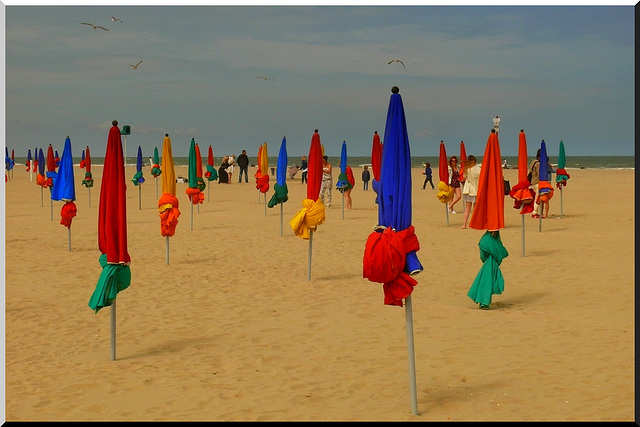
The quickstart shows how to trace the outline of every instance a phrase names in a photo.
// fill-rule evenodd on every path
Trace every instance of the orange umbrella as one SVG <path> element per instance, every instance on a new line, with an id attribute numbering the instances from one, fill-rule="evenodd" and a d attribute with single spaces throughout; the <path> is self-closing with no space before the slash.
<path id="1" fill-rule="evenodd" d="M 526 214 L 533 211 L 533 203 L 535 195 L 534 190 L 529 186 L 531 185 L 528 179 L 527 172 L 528 170 L 526 136 L 522 128 L 519 135 L 518 162 L 518 183 L 513 187 L 509 193 L 510 197 L 514 199 L 514 209 L 521 209 L 520 214 Z"/>
<path id="2" fill-rule="evenodd" d="M 465 177 L 463 176 L 465 163 L 466 163 L 467 157 L 465 146 L 464 142 L 462 140 L 460 143 L 460 165 L 459 180 L 461 183 L 465 181 Z"/>
<path id="3" fill-rule="evenodd" d="M 168 134 L 165 134 L 163 144 L 162 167 L 162 195 L 158 201 L 158 210 L 161 224 L 161 235 L 166 238 L 166 264 L 169 265 L 169 237 L 174 235 L 180 214 L 179 207 L 179 202 L 176 196 L 176 182 L 173 157 L 172 152 L 171 141 Z"/>
<path id="4" fill-rule="evenodd" d="M 504 182 L 499 143 L 497 134 L 493 129 L 489 136 L 483 157 L 483 161 L 479 178 L 478 189 L 474 210 L 469 222 L 469 227 L 474 229 L 481 230 L 497 231 L 504 228 Z"/>

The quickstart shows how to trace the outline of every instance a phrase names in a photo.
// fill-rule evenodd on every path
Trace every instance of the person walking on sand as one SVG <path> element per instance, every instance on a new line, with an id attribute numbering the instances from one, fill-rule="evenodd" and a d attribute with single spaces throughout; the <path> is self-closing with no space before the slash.
<path id="1" fill-rule="evenodd" d="M 463 174 L 466 178 L 464 186 L 463 185 L 462 196 L 464 205 L 463 223 L 461 228 L 466 229 L 471 210 L 476 200 L 477 190 L 480 172 L 480 168 L 474 155 L 469 155 L 463 169 Z"/>
<path id="2" fill-rule="evenodd" d="M 236 161 L 239 168 L 239 181 L 237 182 L 241 183 L 243 174 L 244 172 L 245 182 L 246 183 L 248 183 L 248 171 L 249 159 L 247 153 L 246 155 L 246 150 L 242 150 L 242 153 L 237 157 L 237 161 Z"/>
<path id="3" fill-rule="evenodd" d="M 355 184 L 355 178 L 351 166 L 347 165 L 345 170 L 349 184 L 349 187 L 344 191 L 345 201 L 345 209 L 352 210 L 352 202 L 351 193 Z"/>
<path id="4" fill-rule="evenodd" d="M 449 213 L 455 214 L 454 206 L 461 198 L 461 191 L 459 177 L 459 169 L 456 156 L 452 156 L 449 161 L 449 171 L 450 181 L 449 185 L 454 189 L 454 195 L 452 199 L 448 205 Z"/>
<path id="5" fill-rule="evenodd" d="M 301 159 L 301 164 L 300 168 L 302 173 L 301 178 L 301 182 L 302 184 L 307 183 L 308 166 L 308 162 L 307 161 L 306 156 L 303 155 Z"/>
<path id="6" fill-rule="evenodd" d="M 323 170 L 320 192 L 320 197 L 322 201 L 326 206 L 330 208 L 332 199 L 331 197 L 332 183 L 332 165 L 328 161 L 328 156 L 324 155 L 322 159 L 322 172 Z"/>
<path id="7" fill-rule="evenodd" d="M 432 181 L 432 170 L 428 161 L 425 165 L 425 170 L 422 172 L 425 176 L 425 178 L 422 189 L 426 189 L 426 184 L 428 183 L 430 184 L 432 189 L 434 189 L 434 185 Z"/>
<path id="8" fill-rule="evenodd" d="M 365 165 L 362 173 L 363 189 L 363 190 L 368 191 L 369 184 L 370 178 L 370 172 L 368 168 L 368 165 Z"/>

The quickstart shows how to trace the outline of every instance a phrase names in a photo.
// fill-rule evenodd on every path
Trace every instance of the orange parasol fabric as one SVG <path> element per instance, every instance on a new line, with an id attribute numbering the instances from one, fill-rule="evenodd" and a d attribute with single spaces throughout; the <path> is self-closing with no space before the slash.
<path id="1" fill-rule="evenodd" d="M 163 142 L 162 171 L 162 191 L 163 193 L 158 202 L 158 210 L 161 222 L 161 235 L 165 237 L 174 235 L 180 214 L 179 207 L 179 202 L 176 196 L 176 182 L 173 158 L 172 153 L 171 141 L 167 133 Z"/>
<path id="2" fill-rule="evenodd" d="M 290 223 L 295 235 L 304 239 L 309 239 L 309 232 L 317 230 L 317 226 L 322 224 L 325 219 L 325 207 L 320 198 L 320 189 L 322 178 L 322 148 L 319 134 L 316 128 L 312 137 L 308 159 L 307 196 L 302 202 L 303 207 L 296 214 Z"/>
<path id="3" fill-rule="evenodd" d="M 513 187 L 509 193 L 510 197 L 514 199 L 514 209 L 521 209 L 520 214 L 524 214 L 533 212 L 533 201 L 535 197 L 535 191 L 529 186 L 531 185 L 528 179 L 527 172 L 528 170 L 526 136 L 523 130 L 521 130 L 519 136 L 518 161 L 518 183 Z"/>
<path id="4" fill-rule="evenodd" d="M 480 174 L 476 199 L 476 203 L 469 222 L 469 227 L 474 229 L 481 230 L 496 231 L 504 228 L 504 181 L 499 142 L 497 133 L 492 129 L 487 142 Z"/>
<path id="5" fill-rule="evenodd" d="M 439 155 L 439 177 L 438 192 L 435 196 L 443 203 L 448 203 L 453 197 L 454 193 L 454 189 L 449 186 L 449 174 L 448 169 L 447 156 L 445 146 L 442 140 L 440 144 Z"/>

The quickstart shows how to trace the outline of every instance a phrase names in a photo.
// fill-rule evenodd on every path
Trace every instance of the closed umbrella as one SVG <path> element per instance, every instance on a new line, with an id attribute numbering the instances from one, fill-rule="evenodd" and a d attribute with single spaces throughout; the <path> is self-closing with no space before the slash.
<path id="1" fill-rule="evenodd" d="M 54 158 L 55 163 L 55 167 L 58 168 L 61 160 L 57 150 L 56 148 Z"/>
<path id="2" fill-rule="evenodd" d="M 558 162 L 556 172 L 556 187 L 560 190 L 561 202 L 561 213 L 560 217 L 564 216 L 563 215 L 563 187 L 565 187 L 570 176 L 565 169 L 566 163 L 566 157 L 564 144 L 562 140 L 560 142 L 559 149 Z"/>
<path id="3" fill-rule="evenodd" d="M 462 184 L 466 179 L 463 174 L 464 173 L 464 169 L 467 158 L 466 150 L 465 146 L 464 141 L 460 141 L 460 167 L 459 180 Z"/>
<path id="4" fill-rule="evenodd" d="M 153 164 L 151 170 L 151 175 L 154 177 L 156 185 L 156 197 L 157 199 L 159 195 L 158 192 L 158 177 L 162 172 L 161 168 L 160 167 L 160 162 L 159 158 L 158 149 L 159 148 L 155 147 L 154 148 Z"/>
<path id="5" fill-rule="evenodd" d="M 379 184 L 380 174 L 381 159 L 383 147 L 379 136 L 376 130 L 374 132 L 372 144 L 372 153 L 371 160 L 373 177 L 372 184 L 372 188 L 376 195 L 375 203 L 378 203 Z"/>
<path id="6" fill-rule="evenodd" d="M 76 198 L 75 193 L 75 185 L 73 167 L 73 158 L 70 138 L 67 135 L 57 176 L 56 184 L 52 190 L 51 195 L 51 200 L 62 201 L 66 202 L 61 209 L 61 224 L 68 228 L 68 250 L 71 251 L 71 226 L 72 220 L 77 214 L 77 208 L 74 202 Z"/>
<path id="7" fill-rule="evenodd" d="M 109 131 L 100 191 L 100 196 L 98 218 L 98 246 L 101 253 L 99 260 L 102 270 L 96 288 L 89 301 L 88 305 L 97 314 L 100 309 L 107 306 L 111 306 L 111 360 L 115 360 L 115 336 L 116 298 L 118 293 L 129 287 L 131 280 L 130 264 L 131 260 L 127 246 L 126 186 L 122 144 L 118 122 L 114 120 Z"/>
<path id="8" fill-rule="evenodd" d="M 308 158 L 307 192 L 306 197 L 302 202 L 302 208 L 295 215 L 289 223 L 293 230 L 295 235 L 303 239 L 309 239 L 308 264 L 308 281 L 310 281 L 311 275 L 312 244 L 313 240 L 313 232 L 325 221 L 325 207 L 320 198 L 320 189 L 322 181 L 322 160 L 323 152 L 319 134 L 317 129 L 315 129 L 311 139 L 311 143 Z"/>
<path id="9" fill-rule="evenodd" d="M 174 235 L 180 214 L 179 207 L 179 202 L 176 196 L 176 180 L 172 152 L 171 141 L 168 134 L 165 134 L 163 142 L 162 171 L 163 169 L 162 180 L 162 195 L 158 201 L 158 210 L 161 222 L 161 235 L 166 238 L 166 264 L 169 265 L 169 238 Z"/>
<path id="10" fill-rule="evenodd" d="M 503 259 L 508 256 L 508 252 L 501 242 L 499 230 L 504 228 L 504 180 L 498 136 L 493 128 L 488 139 L 483 158 L 482 167 L 480 173 L 475 207 L 469 222 L 469 227 L 478 230 L 486 230 L 479 242 L 480 257 L 483 264 L 467 294 L 482 309 L 488 309 L 494 294 L 501 294 L 504 289 L 504 279 L 499 267 Z"/>
<path id="11" fill-rule="evenodd" d="M 82 179 L 82 183 L 88 190 L 88 195 L 89 207 L 91 207 L 91 193 L 90 191 L 94 184 L 94 181 L 92 177 L 91 166 L 91 161 L 90 150 L 87 145 L 85 152 L 84 150 L 85 156 L 84 165 L 85 171 L 85 175 L 83 181 Z"/>
<path id="12" fill-rule="evenodd" d="M 550 178 L 551 172 L 550 173 L 546 144 L 544 140 L 541 140 L 541 146 L 539 168 L 539 180 L 538 187 L 537 202 L 540 206 L 539 225 L 539 230 L 541 233 L 542 225 L 542 220 L 544 217 L 544 211 L 542 203 L 548 203 L 553 196 L 554 190 L 550 182 Z"/>
<path id="13" fill-rule="evenodd" d="M 32 156 L 31 149 L 28 149 L 27 160 L 25 165 L 26 167 L 26 171 L 29 172 L 30 180 L 31 181 L 33 181 L 33 177 L 32 172 L 33 170 L 31 166 L 32 166 Z"/>
<path id="14" fill-rule="evenodd" d="M 347 149 L 346 141 L 343 141 L 341 148 L 340 173 L 336 182 L 336 189 L 343 194 L 342 201 L 342 219 L 344 219 L 345 199 L 345 192 L 354 187 L 349 180 L 347 170 L 348 166 Z"/>
<path id="15" fill-rule="evenodd" d="M 48 180 L 50 180 L 50 186 L 49 184 L 50 194 L 56 183 L 57 174 L 56 169 L 56 159 L 57 155 L 54 155 L 54 149 L 50 143 L 47 152 L 47 160 L 46 158 L 47 171 L 46 175 Z M 50 216 L 53 222 L 53 199 L 50 199 L 51 210 L 50 211 L 51 215 Z"/>
<path id="16" fill-rule="evenodd" d="M 11 159 L 9 155 L 8 147 L 5 147 L 5 162 L 6 176 L 7 178 L 10 174 L 11 169 L 12 171 L 12 164 Z"/>
<path id="17" fill-rule="evenodd" d="M 15 163 L 15 156 L 14 149 L 12 149 L 11 154 L 11 177 L 13 178 Z"/>
<path id="18" fill-rule="evenodd" d="M 188 186 L 185 192 L 191 202 L 191 215 L 190 230 L 193 230 L 193 206 L 203 202 L 204 196 L 198 184 L 197 167 L 197 155 L 195 139 L 192 138 L 189 151 L 188 183 Z"/>
<path id="19" fill-rule="evenodd" d="M 286 144 L 286 136 L 283 136 L 279 151 L 277 163 L 276 182 L 274 186 L 274 193 L 268 204 L 269 209 L 273 207 L 277 204 L 280 204 L 281 225 L 280 230 L 281 238 L 283 235 L 283 205 L 288 199 L 288 189 L 286 181 L 288 158 Z"/>
<path id="20" fill-rule="evenodd" d="M 269 189 L 268 157 L 268 151 L 266 141 L 261 146 L 259 150 L 257 159 L 258 161 L 258 167 L 256 173 L 253 175 L 256 179 L 256 187 L 259 191 L 259 202 L 260 200 L 260 193 L 264 194 L 265 204 L 265 217 L 266 215 L 266 193 Z"/>
<path id="21" fill-rule="evenodd" d="M 535 196 L 534 190 L 530 187 L 530 183 L 527 175 L 528 167 L 528 160 L 526 140 L 526 136 L 522 128 L 519 135 L 518 160 L 518 183 L 512 187 L 509 194 L 514 200 L 514 209 L 521 209 L 520 212 L 522 225 L 521 229 L 522 241 L 522 256 L 525 257 L 525 235 L 524 231 L 525 227 L 524 215 L 533 211 L 533 203 Z"/>
<path id="22" fill-rule="evenodd" d="M 217 171 L 214 166 L 214 159 L 213 150 L 211 145 L 209 145 L 208 152 L 208 160 L 206 166 L 207 171 L 204 175 L 209 182 L 214 181 L 218 179 L 218 175 Z M 208 198 L 211 202 L 210 193 L 211 185 L 208 185 Z"/>
<path id="23" fill-rule="evenodd" d="M 142 156 L 142 150 L 140 145 L 138 148 L 136 163 L 136 172 L 132 180 L 133 184 L 138 187 L 139 191 L 138 190 L 139 200 L 139 210 L 141 210 L 141 184 L 145 182 L 142 169 L 142 163 L 143 165 Z"/>
<path id="24" fill-rule="evenodd" d="M 197 204 L 198 214 L 200 205 L 204 200 L 205 198 L 203 192 L 206 187 L 206 184 L 203 177 L 203 166 L 201 154 L 199 148 L 199 146 L 196 142 L 195 146 L 196 160 L 196 186 L 200 191 L 201 197 L 201 201 Z"/>
<path id="25" fill-rule="evenodd" d="M 447 205 L 449 201 L 453 198 L 454 190 L 449 184 L 449 177 L 447 157 L 445 145 L 441 140 L 439 148 L 439 177 L 438 192 L 436 196 L 445 206 L 447 226 L 449 226 L 449 217 Z"/>
<path id="26" fill-rule="evenodd" d="M 36 177 L 36 184 L 41 187 L 41 205 L 43 208 L 43 192 L 44 188 L 49 188 L 52 184 L 52 179 L 46 177 L 45 170 L 45 159 L 42 148 L 39 151 L 39 155 L 35 156 L 39 159 L 36 162 L 36 166 L 38 170 L 38 173 Z"/>
<path id="27" fill-rule="evenodd" d="M 378 208 L 378 224 L 368 238 L 365 247 L 363 262 L 363 277 L 373 282 L 383 283 L 384 304 L 403 307 L 403 299 L 405 308 L 412 413 L 417 415 L 417 399 L 415 377 L 415 365 L 413 343 L 413 327 L 411 301 L 411 295 L 417 282 L 412 276 L 419 273 L 423 268 L 416 254 L 420 247 L 412 222 L 412 205 L 411 158 L 407 127 L 403 104 L 398 87 L 394 85 L 389 104 L 385 129 L 381 167 L 380 190 Z"/>

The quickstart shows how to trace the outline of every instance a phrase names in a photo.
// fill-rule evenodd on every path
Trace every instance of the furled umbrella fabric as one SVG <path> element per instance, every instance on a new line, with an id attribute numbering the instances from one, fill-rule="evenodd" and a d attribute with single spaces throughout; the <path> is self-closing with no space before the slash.
<path id="1" fill-rule="evenodd" d="M 197 167 L 197 155 L 195 139 L 193 137 L 190 144 L 189 155 L 188 180 L 188 186 L 185 191 L 193 205 L 196 205 L 204 201 L 204 195 L 201 190 L 198 184 Z"/>
<path id="2" fill-rule="evenodd" d="M 410 296 L 417 281 L 411 276 L 420 272 L 423 268 L 416 254 L 420 247 L 412 222 L 411 177 L 411 159 L 409 141 L 403 104 L 398 88 L 394 85 L 389 104 L 385 129 L 381 166 L 380 188 L 378 208 L 378 225 L 370 235 L 366 242 L 363 263 L 363 276 L 373 282 L 383 283 L 384 297 L 384 304 L 388 305 L 403 306 L 403 299 Z"/>
<path id="3" fill-rule="evenodd" d="M 36 183 L 43 188 L 49 188 L 52 184 L 52 178 L 47 178 L 45 171 L 45 166 L 46 166 L 44 154 L 42 149 L 40 149 L 37 164 L 38 173 L 36 177 Z"/>
<path id="4" fill-rule="evenodd" d="M 523 130 L 521 130 L 519 136 L 518 159 L 518 183 L 512 187 L 509 193 L 510 197 L 514 199 L 514 209 L 521 209 L 520 214 L 525 214 L 533 211 L 533 203 L 535 196 L 535 191 L 530 187 L 530 183 L 527 176 L 528 166 L 528 160 L 526 140 L 526 136 Z"/>
<path id="5" fill-rule="evenodd" d="M 256 180 L 256 188 L 262 193 L 266 193 L 269 189 L 270 185 L 269 184 L 268 157 L 268 151 L 267 144 L 265 141 L 260 148 L 258 154 L 258 167 L 256 172 L 254 176 Z"/>
<path id="6" fill-rule="evenodd" d="M 322 148 L 319 134 L 317 128 L 312 136 L 308 160 L 307 192 L 306 197 L 302 202 L 302 208 L 295 215 L 289 223 L 296 236 L 306 240 L 310 238 L 310 232 L 316 231 L 318 225 L 323 224 L 325 219 L 325 207 L 320 198 L 320 189 L 322 178 Z"/>
<path id="7" fill-rule="evenodd" d="M 55 167 L 58 168 L 61 160 L 57 150 L 56 148 L 54 157 Z"/>
<path id="8" fill-rule="evenodd" d="M 94 179 L 92 178 L 91 165 L 91 161 L 90 150 L 88 145 L 85 150 L 85 158 L 84 162 L 85 174 L 84 178 L 81 183 L 87 188 L 93 187 L 94 183 Z"/>
<path id="9" fill-rule="evenodd" d="M 448 203 L 452 199 L 454 194 L 454 190 L 449 184 L 449 177 L 447 157 L 445 145 L 442 140 L 439 147 L 439 177 L 438 192 L 435 196 L 443 203 Z"/>
<path id="10" fill-rule="evenodd" d="M 82 150 L 81 156 L 81 160 L 79 166 L 82 169 L 86 168 L 85 167 L 86 159 L 85 154 L 85 150 Z"/>
<path id="11" fill-rule="evenodd" d="M 196 160 L 196 185 L 202 193 L 206 187 L 206 184 L 204 180 L 203 173 L 203 166 L 201 153 L 198 145 L 196 142 L 195 146 Z M 203 196 L 202 195 L 204 201 L 204 194 Z"/>
<path id="12" fill-rule="evenodd" d="M 559 150 L 558 161 L 556 171 L 556 184 L 557 188 L 561 189 L 561 187 L 566 186 L 567 182 L 570 177 L 565 168 L 566 164 L 566 157 L 564 144 L 562 140 L 560 141 Z"/>
<path id="13" fill-rule="evenodd" d="M 499 142 L 497 133 L 493 131 L 489 135 L 483 158 L 482 167 L 480 173 L 475 206 L 469 222 L 469 227 L 478 230 L 487 230 L 492 231 L 499 230 L 504 228 L 504 181 Z"/>
<path id="14" fill-rule="evenodd" d="M 347 145 L 345 141 L 343 141 L 341 148 L 340 173 L 336 182 L 336 189 L 342 193 L 351 188 L 354 186 L 349 182 L 349 178 L 347 174 L 347 164 L 348 160 L 347 155 Z"/>
<path id="15" fill-rule="evenodd" d="M 27 173 L 28 172 L 31 170 L 32 158 L 31 149 L 28 149 L 27 160 L 25 164 L 26 168 Z"/>
<path id="16" fill-rule="evenodd" d="M 465 146 L 464 141 L 460 141 L 460 165 L 459 180 L 462 184 L 466 179 L 464 176 L 464 169 L 467 159 L 466 149 Z"/>
<path id="17" fill-rule="evenodd" d="M 152 164 L 151 175 L 155 178 L 157 178 L 162 172 L 160 165 L 160 161 L 159 157 L 158 148 L 154 146 L 153 166 Z"/>
<path id="18" fill-rule="evenodd" d="M 136 172 L 134 176 L 131 181 L 132 181 L 135 186 L 137 186 L 145 182 L 142 169 L 142 150 L 140 145 L 138 148 L 136 163 Z"/>
<path id="19" fill-rule="evenodd" d="M 70 138 L 67 136 L 64 147 L 55 185 L 52 190 L 51 195 L 51 200 L 61 201 L 65 202 L 61 210 L 61 224 L 68 228 L 71 226 L 72 219 L 77 215 L 77 209 L 74 200 L 76 199 L 75 192 L 75 183 L 74 179 L 72 151 Z"/>
<path id="20" fill-rule="evenodd" d="M 480 308 L 488 308 L 492 301 L 492 295 L 502 294 L 504 290 L 504 278 L 499 267 L 504 259 L 508 256 L 508 252 L 501 242 L 499 232 L 494 232 L 486 231 L 481 238 L 478 244 L 480 252 L 480 258 L 483 264 L 472 284 L 467 294 L 475 303 L 480 304 Z"/>
<path id="21" fill-rule="evenodd" d="M 268 207 L 271 208 L 278 204 L 282 204 L 288 200 L 288 189 L 286 181 L 288 158 L 286 144 L 286 139 L 284 136 L 280 146 L 277 164 L 277 169 L 276 182 L 274 186 L 274 194 L 268 203 Z"/>
<path id="22" fill-rule="evenodd" d="M 381 159 L 383 147 L 379 136 L 376 130 L 373 137 L 371 161 L 373 177 L 372 182 L 372 188 L 376 195 L 375 203 L 378 203 L 379 184 L 380 174 Z"/>
<path id="23" fill-rule="evenodd" d="M 217 171 L 214 167 L 214 159 L 213 150 L 211 145 L 209 145 L 208 152 L 208 159 L 206 167 L 207 171 L 204 175 L 207 179 L 209 182 L 214 181 L 218 179 L 218 175 Z"/>
<path id="24" fill-rule="evenodd" d="M 548 162 L 548 157 L 546 148 L 546 144 L 543 139 L 541 142 L 540 158 L 539 175 L 538 192 L 537 199 L 538 204 L 543 202 L 547 202 L 553 197 L 554 191 L 553 187 L 550 182 L 550 172 Z"/>
<path id="25" fill-rule="evenodd" d="M 56 183 L 57 174 L 56 169 L 56 158 L 54 154 L 54 149 L 50 143 L 47 152 L 47 157 L 46 161 L 47 169 L 47 174 L 46 172 L 47 179 L 51 179 L 51 183 L 49 186 L 51 190 Z"/>
<path id="26" fill-rule="evenodd" d="M 115 119 L 108 135 L 100 192 L 100 197 L 98 217 L 98 246 L 101 253 L 99 260 L 102 271 L 95 290 L 89 301 L 89 307 L 97 313 L 101 308 L 112 305 L 119 292 L 129 287 L 131 280 L 131 274 L 129 265 L 131 261 L 127 246 L 126 189 L 125 172 L 120 132 Z"/>
<path id="27" fill-rule="evenodd" d="M 164 237 L 170 237 L 174 235 L 180 214 L 179 207 L 179 202 L 176 196 L 176 182 L 174 164 L 172 153 L 171 141 L 168 135 L 165 135 L 163 143 L 162 170 L 163 170 L 162 179 L 162 194 L 159 199 L 158 204 L 158 210 L 161 222 L 161 235 Z"/>

